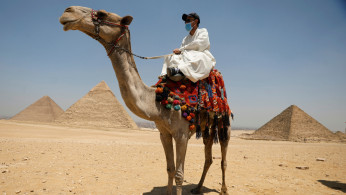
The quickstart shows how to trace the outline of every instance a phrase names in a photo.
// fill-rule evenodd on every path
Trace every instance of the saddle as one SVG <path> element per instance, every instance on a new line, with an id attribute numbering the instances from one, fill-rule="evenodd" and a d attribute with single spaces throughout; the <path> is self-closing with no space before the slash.
<path id="1" fill-rule="evenodd" d="M 209 77 L 194 83 L 182 75 L 180 79 L 166 76 L 160 77 L 158 82 L 154 85 L 156 88 L 156 101 L 158 102 L 167 109 L 177 111 L 181 110 L 182 116 L 190 123 L 189 127 L 191 131 L 196 130 L 196 136 L 198 139 L 201 135 L 200 129 L 200 115 L 201 111 L 209 113 L 214 116 L 214 121 L 221 117 L 223 122 L 221 126 L 227 127 L 230 125 L 229 118 L 231 112 L 227 100 L 227 95 L 222 75 L 218 70 L 214 69 L 210 71 Z"/>

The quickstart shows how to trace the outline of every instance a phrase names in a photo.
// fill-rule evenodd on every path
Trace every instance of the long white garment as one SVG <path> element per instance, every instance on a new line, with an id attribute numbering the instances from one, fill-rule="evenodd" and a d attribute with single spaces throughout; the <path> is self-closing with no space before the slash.
<path id="1" fill-rule="evenodd" d="M 196 30 L 193 36 L 189 34 L 183 39 L 181 46 L 179 49 L 182 53 L 178 55 L 173 55 L 165 57 L 161 75 L 167 74 L 167 67 L 178 67 L 185 76 L 189 79 L 194 82 L 208 77 L 211 70 L 215 65 L 216 63 L 215 59 L 209 50 L 210 48 L 210 44 L 207 29 L 203 28 Z"/>

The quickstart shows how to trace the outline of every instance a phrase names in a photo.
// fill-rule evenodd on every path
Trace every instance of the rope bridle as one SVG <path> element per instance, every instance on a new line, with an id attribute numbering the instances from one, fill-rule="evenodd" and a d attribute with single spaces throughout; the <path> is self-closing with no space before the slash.
<path id="1" fill-rule="evenodd" d="M 95 39 L 104 43 L 111 46 L 111 47 L 107 53 L 108 57 L 109 56 L 113 53 L 116 48 L 120 48 L 118 45 L 118 43 L 123 37 L 126 33 L 126 30 L 130 31 L 129 30 L 127 25 L 125 25 L 117 24 L 112 22 L 100 19 L 97 15 L 97 10 L 93 10 L 92 8 L 91 15 L 92 21 L 95 27 L 95 32 L 97 36 L 93 39 Z M 122 34 L 113 42 L 107 42 L 99 36 L 100 28 L 101 25 L 106 25 L 110 26 L 121 27 L 122 29 Z M 126 50 L 127 49 L 121 48 L 122 50 Z"/>

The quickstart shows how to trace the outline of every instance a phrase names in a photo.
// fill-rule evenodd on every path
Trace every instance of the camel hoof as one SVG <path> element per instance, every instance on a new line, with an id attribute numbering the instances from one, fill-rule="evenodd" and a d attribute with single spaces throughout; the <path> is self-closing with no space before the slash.
<path id="1" fill-rule="evenodd" d="M 190 191 L 192 194 L 200 194 L 200 188 L 195 188 Z"/>
<path id="2" fill-rule="evenodd" d="M 220 195 L 229 195 L 227 191 L 227 187 L 226 189 L 221 189 Z"/>

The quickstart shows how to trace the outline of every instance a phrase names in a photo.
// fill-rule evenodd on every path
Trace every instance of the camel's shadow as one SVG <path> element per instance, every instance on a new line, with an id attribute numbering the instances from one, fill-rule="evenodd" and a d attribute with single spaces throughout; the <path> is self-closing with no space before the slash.
<path id="1" fill-rule="evenodd" d="M 320 183 L 332 189 L 341 191 L 342 192 L 346 193 L 346 184 L 338 181 L 332 181 L 322 180 L 318 180 Z"/>
<path id="2" fill-rule="evenodd" d="M 144 192 L 143 195 L 159 195 L 166 194 L 167 186 L 163 186 L 159 187 L 155 187 L 149 192 Z M 183 185 L 183 194 L 193 194 L 190 191 L 196 187 L 198 186 L 195 184 L 186 184 L 188 185 Z M 218 193 L 220 192 L 214 189 L 210 189 L 206 187 L 203 186 L 201 190 L 201 194 L 212 192 L 214 192 Z M 176 188 L 174 185 L 173 190 L 173 194 L 177 193 L 176 192 Z"/>

